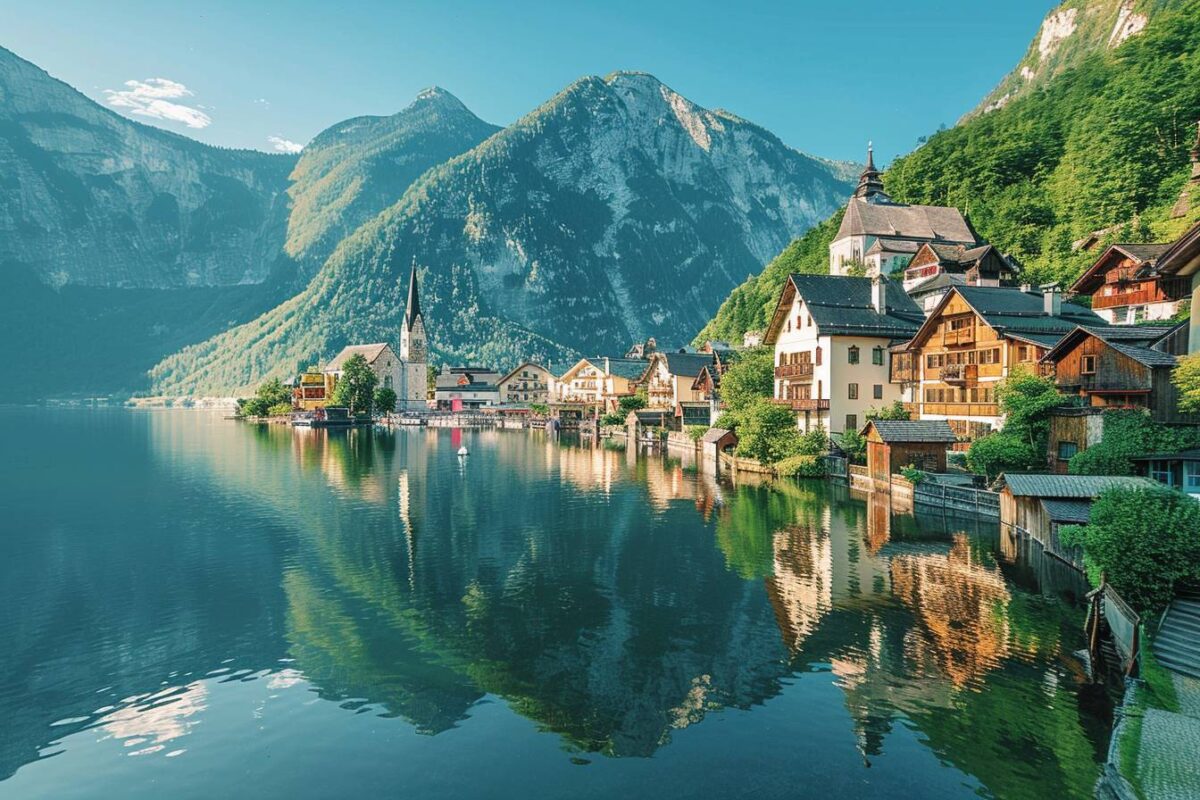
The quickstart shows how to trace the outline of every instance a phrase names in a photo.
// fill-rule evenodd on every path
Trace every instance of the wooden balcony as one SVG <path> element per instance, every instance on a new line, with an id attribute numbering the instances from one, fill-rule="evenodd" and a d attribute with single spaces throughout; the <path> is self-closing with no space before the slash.
<path id="1" fill-rule="evenodd" d="M 942 342 L 943 346 L 952 346 L 973 344 L 976 338 L 974 326 L 966 328 L 962 328 L 954 330 L 944 330 L 942 334 Z"/>
<path id="2" fill-rule="evenodd" d="M 958 385 L 963 385 L 974 383 L 978 378 L 978 365 L 974 364 L 947 364 L 940 368 L 940 379 L 947 384 Z"/>
<path id="3" fill-rule="evenodd" d="M 790 408 L 795 411 L 825 411 L 829 410 L 830 401 L 826 399 L 794 398 L 795 399 L 781 398 L 776 398 L 773 402 Z"/>
<path id="4" fill-rule="evenodd" d="M 998 417 L 1000 413 L 998 405 L 993 403 L 943 402 L 922 402 L 921 407 L 921 415 L 937 415 L 963 417 Z"/>
<path id="5" fill-rule="evenodd" d="M 775 367 L 774 374 L 776 378 L 812 378 L 814 365 L 811 361 L 792 364 L 785 364 Z"/>
<path id="6" fill-rule="evenodd" d="M 1092 309 L 1120 307 L 1165 302 L 1170 302 L 1171 298 L 1156 285 L 1147 286 L 1143 287 L 1126 291 L 1116 291 L 1106 294 L 1096 294 L 1092 296 Z"/>

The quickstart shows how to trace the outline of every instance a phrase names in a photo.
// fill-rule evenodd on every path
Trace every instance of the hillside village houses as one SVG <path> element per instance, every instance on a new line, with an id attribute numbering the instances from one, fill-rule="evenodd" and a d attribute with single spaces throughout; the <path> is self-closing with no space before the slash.
<path id="1" fill-rule="evenodd" d="M 792 274 L 786 282 L 763 341 L 774 347 L 775 379 L 774 400 L 796 411 L 798 427 L 805 432 L 821 427 L 834 434 L 859 429 L 870 409 L 886 406 L 901 399 L 901 387 L 890 379 L 889 346 L 909 339 L 919 329 L 924 315 L 905 293 L 878 274 L 872 278 Z"/>
<path id="2" fill-rule="evenodd" d="M 1091 309 L 1110 324 L 1137 324 L 1142 322 L 1171 320 L 1179 310 L 1182 297 L 1186 295 L 1187 278 L 1163 276 L 1157 269 L 1158 258 L 1171 246 L 1167 244 L 1114 244 L 1106 249 L 1093 264 L 1070 288 L 1071 294 L 1091 296 Z"/>
<path id="3" fill-rule="evenodd" d="M 498 381 L 500 403 L 507 404 L 545 405 L 548 401 L 550 388 L 553 377 L 548 369 L 534 362 L 526 361 L 516 367 Z"/>

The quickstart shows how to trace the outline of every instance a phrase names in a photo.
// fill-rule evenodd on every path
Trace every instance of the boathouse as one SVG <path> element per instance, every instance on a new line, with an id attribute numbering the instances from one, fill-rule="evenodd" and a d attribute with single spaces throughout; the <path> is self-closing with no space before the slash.
<path id="1" fill-rule="evenodd" d="M 868 473 L 874 481 L 889 484 L 891 474 L 897 473 L 906 466 L 912 465 L 924 471 L 938 473 L 946 471 L 947 450 L 957 439 L 946 420 L 871 420 L 863 429 L 861 433 L 867 441 L 867 459 Z"/>

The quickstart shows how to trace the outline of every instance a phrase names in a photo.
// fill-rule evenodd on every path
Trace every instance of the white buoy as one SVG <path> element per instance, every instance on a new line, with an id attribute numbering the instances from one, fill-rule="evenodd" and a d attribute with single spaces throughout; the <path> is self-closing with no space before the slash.
<path id="1" fill-rule="evenodd" d="M 468 449 L 464 446 L 460 446 L 457 452 L 458 457 L 470 455 Z"/>

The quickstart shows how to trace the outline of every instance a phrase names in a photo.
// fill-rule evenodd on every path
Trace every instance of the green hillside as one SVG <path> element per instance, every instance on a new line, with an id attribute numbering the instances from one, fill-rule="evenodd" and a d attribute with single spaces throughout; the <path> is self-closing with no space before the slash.
<path id="1" fill-rule="evenodd" d="M 993 111 L 975 116 L 932 136 L 923 146 L 893 163 L 884 176 L 888 191 L 897 201 L 954 206 L 963 209 L 981 235 L 1021 261 L 1031 282 L 1073 281 L 1096 256 L 1096 251 L 1074 251 L 1071 244 L 1094 231 L 1108 229 L 1101 240 L 1169 241 L 1200 215 L 1195 209 L 1187 218 L 1170 219 L 1170 211 L 1189 172 L 1188 151 L 1196 139 L 1196 121 L 1200 116 L 1200 0 L 1173 1 L 1156 6 L 1144 30 L 1115 47 L 1102 46 L 1073 53 L 1075 66 Z M 739 339 L 743 331 L 764 325 L 768 306 L 789 270 L 825 271 L 820 259 L 838 226 L 830 220 L 791 245 L 758 276 L 739 286 L 697 338 Z"/>

